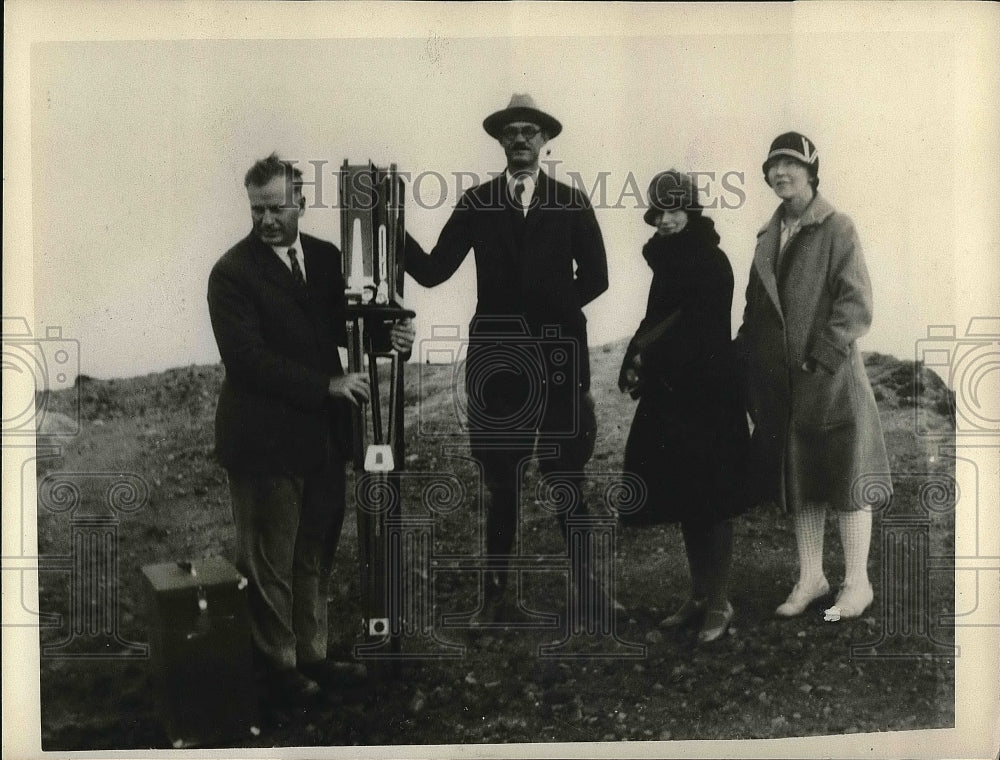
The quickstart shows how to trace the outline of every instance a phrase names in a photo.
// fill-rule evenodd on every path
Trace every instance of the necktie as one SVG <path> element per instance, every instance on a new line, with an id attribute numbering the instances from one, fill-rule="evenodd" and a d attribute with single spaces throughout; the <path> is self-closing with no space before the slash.
<path id="1" fill-rule="evenodd" d="M 515 196 L 521 208 L 523 216 L 526 216 L 528 211 L 524 196 L 525 190 L 525 185 L 523 181 L 517 181 L 514 188 Z"/>
<path id="2" fill-rule="evenodd" d="M 288 255 L 290 259 L 292 275 L 298 285 L 305 288 L 305 280 L 304 275 L 297 258 L 297 250 L 293 247 L 288 248 Z"/>

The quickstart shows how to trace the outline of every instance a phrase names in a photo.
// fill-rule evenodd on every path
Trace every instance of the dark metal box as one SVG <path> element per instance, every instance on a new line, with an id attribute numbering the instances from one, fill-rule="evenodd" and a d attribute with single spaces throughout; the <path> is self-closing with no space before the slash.
<path id="1" fill-rule="evenodd" d="M 225 558 L 207 558 L 194 561 L 149 565 L 142 568 L 146 583 L 150 650 L 156 707 L 169 739 L 175 748 L 242 742 L 259 733 L 251 656 L 251 646 L 247 602 L 247 580 Z"/>

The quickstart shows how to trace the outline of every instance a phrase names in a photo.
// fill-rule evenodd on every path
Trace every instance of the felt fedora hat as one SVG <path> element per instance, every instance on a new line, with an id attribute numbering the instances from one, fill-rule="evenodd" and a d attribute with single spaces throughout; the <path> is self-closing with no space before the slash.
<path id="1" fill-rule="evenodd" d="M 507 107 L 488 116 L 483 123 L 485 131 L 499 141 L 503 127 L 512 122 L 522 121 L 535 123 L 548 134 L 550 139 L 556 137 L 562 130 L 562 124 L 553 117 L 538 108 L 530 94 L 514 94 Z"/>

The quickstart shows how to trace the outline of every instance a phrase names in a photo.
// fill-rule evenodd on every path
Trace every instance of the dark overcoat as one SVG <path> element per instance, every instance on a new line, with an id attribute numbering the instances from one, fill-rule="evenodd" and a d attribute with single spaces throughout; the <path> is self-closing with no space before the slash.
<path id="1" fill-rule="evenodd" d="M 855 509 L 872 500 L 866 493 L 885 498 L 892 493 L 888 462 L 878 411 L 856 341 L 869 330 L 872 319 L 871 285 L 860 242 L 852 221 L 817 194 L 802 216 L 800 229 L 779 259 L 781 207 L 760 231 L 746 295 L 746 308 L 736 342 L 744 373 L 748 406 L 754 425 L 751 447 L 751 469 L 758 496 L 794 510 L 807 501 L 824 502 L 840 510 Z M 815 363 L 815 372 L 803 368 L 808 359 Z"/>
<path id="2" fill-rule="evenodd" d="M 321 465 L 332 452 L 344 455 L 344 442 L 349 440 L 349 414 L 345 403 L 331 401 L 327 391 L 330 379 L 343 373 L 337 345 L 345 342 L 344 287 L 339 250 L 332 244 L 300 233 L 307 283 L 303 290 L 268 245 L 251 233 L 224 254 L 213 267 L 209 280 L 208 301 L 212 326 L 226 372 L 216 413 L 216 454 L 226 469 L 264 474 L 303 473 Z"/>
<path id="3" fill-rule="evenodd" d="M 637 354 L 641 357 L 639 401 L 625 449 L 624 470 L 643 479 L 647 499 L 634 511 L 619 515 L 623 524 L 714 521 L 745 510 L 743 472 L 749 435 L 732 353 L 730 317 L 734 283 L 733 272 L 710 219 L 692 213 L 686 226 L 679 232 L 666 237 L 655 235 L 643 247 L 643 256 L 653 271 L 645 316 L 627 350 L 621 372 L 628 370 Z"/>
<path id="4" fill-rule="evenodd" d="M 562 439 L 562 450 L 568 453 L 580 442 L 584 416 L 590 411 L 580 401 L 591 385 L 586 320 L 581 308 L 608 288 L 606 255 L 601 232 L 587 195 L 539 172 L 535 193 L 526 216 L 511 202 L 504 175 L 464 192 L 429 255 L 410 237 L 405 250 L 406 271 L 419 283 L 430 288 L 450 278 L 472 249 L 477 270 L 477 304 L 469 329 L 469 348 L 466 363 L 466 404 L 473 454 L 479 457 L 499 444 L 534 439 L 536 431 Z M 583 464 L 553 461 L 552 466 Z"/>

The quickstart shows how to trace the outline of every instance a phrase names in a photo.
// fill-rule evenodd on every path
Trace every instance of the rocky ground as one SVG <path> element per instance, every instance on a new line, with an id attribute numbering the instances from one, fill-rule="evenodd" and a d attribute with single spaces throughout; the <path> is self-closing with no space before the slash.
<path id="1" fill-rule="evenodd" d="M 929 554 L 954 553 L 953 465 L 937 448 L 953 437 L 953 396 L 935 375 L 912 363 L 870 353 L 865 360 L 880 405 L 897 493 L 891 509 L 876 515 L 870 567 L 877 600 L 864 618 L 825 623 L 820 603 L 800 618 L 781 622 L 772 615 L 795 579 L 794 540 L 788 518 L 763 505 L 737 522 L 733 594 L 736 618 L 729 635 L 712 647 L 696 647 L 693 631 L 664 632 L 655 624 L 685 598 L 687 572 L 679 532 L 674 526 L 617 531 L 614 547 L 617 594 L 628 610 L 611 636 L 600 636 L 551 658 L 542 647 L 566 639 L 566 575 L 545 565 L 562 547 L 553 519 L 528 492 L 522 504 L 522 553 L 539 558 L 539 572 L 525 572 L 521 597 L 528 608 L 554 613 L 559 626 L 477 633 L 444 624 L 442 615 L 476 608 L 476 575 L 445 564 L 410 581 L 431 590 L 433 640 L 405 644 L 419 653 L 435 647 L 452 657 L 412 659 L 395 669 L 373 663 L 367 685 L 335 694 L 316 708 L 262 723 L 261 735 L 232 738 L 231 746 L 306 746 L 628 741 L 784 737 L 945 727 L 954 725 L 953 627 L 954 577 L 946 571 L 927 571 L 925 601 L 882 553 L 900 529 L 896 516 L 910 515 L 909 529 L 923 533 Z M 127 653 L 127 642 L 148 642 L 140 570 L 146 564 L 212 556 L 233 557 L 226 474 L 213 462 L 213 416 L 222 367 L 201 365 L 126 380 L 81 380 L 76 388 L 39 399 L 46 412 L 42 430 L 61 446 L 60 456 L 39 459 L 39 554 L 56 559 L 40 571 L 40 612 L 60 615 L 40 630 L 41 643 L 55 647 L 40 663 L 43 749 L 53 751 L 169 747 L 153 704 L 148 660 L 128 657 L 93 658 L 96 636 L 73 629 L 71 573 L 57 558 L 71 556 L 75 517 L 104 511 L 110 497 L 126 509 L 115 513 L 115 641 L 103 641 L 101 654 Z M 408 368 L 407 451 L 404 510 L 424 508 L 422 475 L 453 473 L 449 494 L 430 512 L 434 521 L 432 557 L 473 554 L 479 537 L 478 480 L 464 453 L 451 390 L 456 368 L 440 365 Z M 601 435 L 590 467 L 589 503 L 601 504 L 605 486 L 618 470 L 634 404 L 614 387 L 623 345 L 595 348 L 592 359 Z M 361 641 L 356 527 L 349 514 L 331 585 L 331 648 L 346 660 Z M 827 571 L 832 583 L 842 572 L 839 539 L 831 521 L 826 541 Z M 47 478 L 75 482 L 79 495 L 76 503 L 45 487 Z M 131 482 L 141 499 L 107 496 L 111 481 Z"/>

